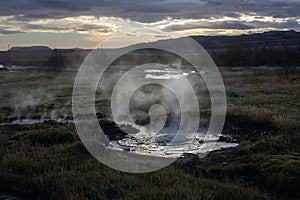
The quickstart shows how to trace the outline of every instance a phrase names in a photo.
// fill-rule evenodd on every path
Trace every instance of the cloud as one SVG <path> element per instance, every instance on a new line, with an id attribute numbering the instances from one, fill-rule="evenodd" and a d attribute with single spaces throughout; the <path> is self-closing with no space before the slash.
<path id="1" fill-rule="evenodd" d="M 144 0 L 135 1 L 121 0 L 111 0 L 107 1 L 99 0 L 88 0 L 86 1 L 72 0 L 16 0 L 14 1 L 5 1 L 1 2 L 0 12 L 2 16 L 17 15 L 22 14 L 25 21 L 28 18 L 34 19 L 49 18 L 58 18 L 71 17 L 85 15 L 115 17 L 119 17 L 125 19 L 131 19 L 132 21 L 149 22 L 159 21 L 169 17 L 177 19 L 184 18 L 193 18 L 198 19 L 227 16 L 237 17 L 237 13 L 243 13 L 247 14 L 252 13 L 256 13 L 257 15 L 279 17 L 300 17 L 300 1 L 296 0 L 225 0 L 227 1 L 219 0 Z"/>
<path id="2" fill-rule="evenodd" d="M 0 28 L 0 34 L 10 34 L 23 33 L 19 31 L 17 31 L 5 30 L 1 30 Z"/>
<path id="3" fill-rule="evenodd" d="M 172 25 L 167 27 L 166 30 L 179 31 L 183 30 L 196 29 L 232 29 L 241 30 L 250 29 L 254 28 L 254 26 L 245 24 L 240 22 L 233 21 L 225 22 L 227 21 L 219 22 L 211 22 L 201 21 L 199 22 L 194 22 L 178 25 Z"/>
<path id="4" fill-rule="evenodd" d="M 294 0 L 217 0 L 140 0 L 136 1 L 122 0 L 88 0 L 84 1 L 78 0 L 16 0 L 1 2 L 0 13 L 0 34 L 10 34 L 26 32 L 76 33 L 89 35 L 93 38 L 102 38 L 112 34 L 119 30 L 125 30 L 131 28 L 156 27 L 164 31 L 171 29 L 175 31 L 184 31 L 202 29 L 208 32 L 217 32 L 217 30 L 225 30 L 240 33 L 240 31 L 256 29 L 299 29 L 298 22 L 300 18 L 300 0 Z M 157 34 L 157 38 L 162 37 Z"/>
<path id="5" fill-rule="evenodd" d="M 109 23 L 107 19 L 103 18 L 98 18 L 91 16 L 84 16 L 69 18 L 57 19 L 53 19 L 24 21 L 20 21 L 18 17 L 12 16 L 6 17 L 0 17 L 0 34 L 35 32 L 43 32 L 66 33 L 72 33 L 95 34 L 111 34 L 115 31 L 116 27 L 114 27 L 114 23 Z"/>
<path id="6" fill-rule="evenodd" d="M 253 21 L 252 24 L 257 28 L 268 28 L 270 27 L 280 29 L 293 29 L 297 28 L 299 24 L 298 23 L 296 20 L 291 20 L 289 19 L 283 22 L 269 22 Z"/>
<path id="7" fill-rule="evenodd" d="M 238 21 L 240 20 L 232 21 L 226 21 L 224 18 L 224 21 L 203 21 L 203 20 L 196 22 L 191 22 L 180 24 L 171 25 L 166 27 L 165 28 L 166 31 L 180 31 L 194 29 L 224 29 L 231 30 L 229 29 L 240 30 L 259 29 L 263 28 L 267 28 L 288 29 L 292 29 L 297 28 L 299 24 L 296 20 L 291 20 L 289 19 L 285 21 L 281 21 L 277 22 L 268 21 L 263 17 L 257 18 L 255 17 L 256 20 L 250 21 Z M 256 19 L 261 19 L 261 21 L 260 21 Z"/>

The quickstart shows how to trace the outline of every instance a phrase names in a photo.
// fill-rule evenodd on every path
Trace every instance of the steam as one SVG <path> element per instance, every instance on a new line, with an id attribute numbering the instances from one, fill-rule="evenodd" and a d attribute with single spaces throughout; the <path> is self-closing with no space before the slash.
<path id="1" fill-rule="evenodd" d="M 185 96 L 183 104 L 187 105 L 191 105 L 190 98 L 187 94 L 187 89 L 182 83 L 181 79 L 188 79 L 196 94 L 201 104 L 199 107 L 210 106 L 207 89 L 204 82 L 201 78 L 201 74 L 196 74 L 194 68 L 190 66 L 184 66 L 181 58 L 175 58 L 172 60 L 159 60 L 163 63 L 167 63 L 168 68 L 164 68 L 158 64 L 152 64 L 151 68 L 139 68 L 132 71 L 132 65 L 136 65 L 136 63 L 142 63 L 143 58 L 133 55 L 131 60 L 134 62 L 131 66 L 127 63 L 130 61 L 117 60 L 116 64 L 109 67 L 104 76 L 102 76 L 97 89 L 98 94 L 102 96 L 110 97 L 116 84 L 125 73 L 130 73 L 132 78 L 126 78 L 126 86 L 119 90 L 121 96 L 126 96 L 133 92 L 130 88 L 136 84 L 136 80 L 143 79 L 156 80 L 162 82 L 167 82 L 175 88 L 177 93 L 181 93 Z M 131 117 L 137 121 L 140 119 L 145 120 L 149 114 L 150 105 L 159 104 L 164 105 L 167 112 L 166 115 L 174 119 L 168 119 L 167 123 L 169 131 L 175 132 L 180 121 L 180 106 L 176 96 L 166 88 L 150 85 L 148 86 L 137 89 L 133 94 L 130 102 L 131 106 Z M 112 116 L 111 114 L 107 113 L 113 121 L 118 121 L 123 124 L 132 123 L 128 121 L 128 116 Z M 121 105 L 115 105 L 117 110 L 121 110 L 124 105 L 120 104 Z M 151 53 L 149 52 L 146 57 L 152 57 Z M 105 106 L 110 107 L 109 101 Z"/>
<path id="2" fill-rule="evenodd" d="M 9 117 L 20 119 L 28 118 L 45 119 L 50 119 L 54 120 L 71 118 L 72 114 L 71 108 L 72 88 L 74 78 L 76 74 L 76 70 L 68 71 L 68 73 L 64 73 L 60 71 L 52 71 L 47 68 L 41 66 L 40 69 L 31 69 L 28 67 L 21 67 L 19 73 L 15 73 L 7 77 L 9 89 L 8 103 L 13 110 Z"/>

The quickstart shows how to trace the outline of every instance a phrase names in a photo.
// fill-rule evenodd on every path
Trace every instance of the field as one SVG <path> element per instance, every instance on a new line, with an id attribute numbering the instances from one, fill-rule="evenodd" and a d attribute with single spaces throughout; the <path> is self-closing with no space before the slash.
<path id="1" fill-rule="evenodd" d="M 113 170 L 100 163 L 89 154 L 79 139 L 73 123 L 61 123 L 49 120 L 36 124 L 15 124 L 5 125 L 5 123 L 23 119 L 61 119 L 68 120 L 72 118 L 71 107 L 71 99 L 73 82 L 77 69 L 65 68 L 59 71 L 54 71 L 47 67 L 33 68 L 15 68 L 12 72 L 0 71 L 0 119 L 2 124 L 0 128 L 0 196 L 11 198 L 17 197 L 21 199 L 300 199 L 300 175 L 300 100 L 300 68 L 291 68 L 290 80 L 282 79 L 282 68 L 268 67 L 261 67 L 224 67 L 220 69 L 226 87 L 228 108 L 227 116 L 223 134 L 229 135 L 239 143 L 238 147 L 211 152 L 206 158 L 200 159 L 196 156 L 188 155 L 170 166 L 156 172 L 141 174 L 129 174 Z M 98 95 L 96 103 L 99 116 L 106 116 L 107 108 L 102 106 L 107 99 L 103 95 Z"/>

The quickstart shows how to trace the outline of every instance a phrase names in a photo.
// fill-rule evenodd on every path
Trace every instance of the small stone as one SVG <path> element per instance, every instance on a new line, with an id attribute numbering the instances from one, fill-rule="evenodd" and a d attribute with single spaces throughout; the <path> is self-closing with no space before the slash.
<path id="1" fill-rule="evenodd" d="M 204 142 L 204 140 L 199 140 L 198 142 L 199 144 L 203 144 Z"/>
<path id="2" fill-rule="evenodd" d="M 129 147 L 125 147 L 124 146 L 123 151 L 125 151 L 129 152 L 130 150 L 130 148 Z"/>

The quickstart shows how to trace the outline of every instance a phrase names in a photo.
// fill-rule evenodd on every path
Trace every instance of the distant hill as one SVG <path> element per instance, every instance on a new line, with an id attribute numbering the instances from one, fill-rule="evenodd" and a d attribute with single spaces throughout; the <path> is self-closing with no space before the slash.
<path id="1" fill-rule="evenodd" d="M 300 33 L 292 30 L 288 31 L 272 31 L 261 33 L 257 33 L 248 35 L 228 36 L 190 36 L 200 44 L 206 49 L 209 50 L 226 49 L 234 47 L 246 48 L 269 47 L 282 47 L 286 46 L 289 47 L 293 47 L 300 46 Z"/>
<path id="2" fill-rule="evenodd" d="M 229 36 L 190 36 L 205 48 L 210 54 L 218 66 L 258 66 L 262 65 L 275 66 L 280 66 L 284 65 L 289 66 L 300 66 L 300 32 L 292 31 L 272 31 L 247 35 Z M 0 63 L 6 66 L 15 65 L 26 66 L 54 66 L 58 67 L 62 65 L 66 65 L 79 66 L 91 50 L 78 48 L 68 49 L 57 49 L 53 50 L 46 46 L 33 46 L 29 47 L 13 47 L 8 51 L 4 51 L 0 52 Z M 167 61 L 166 54 L 160 51 L 152 51 L 153 57 L 156 61 L 165 60 Z M 147 60 L 143 54 L 148 54 L 148 50 L 142 50 L 135 56 L 140 56 L 145 58 L 143 62 Z M 129 54 L 128 61 L 132 65 L 132 59 Z M 123 60 L 123 64 L 127 63 Z"/>
<path id="3" fill-rule="evenodd" d="M 215 50 L 226 49 L 234 47 L 248 48 L 267 47 L 295 47 L 300 46 L 300 33 L 293 30 L 288 31 L 272 31 L 261 33 L 256 33 L 247 35 L 227 36 L 222 35 L 218 36 L 190 36 L 200 44 L 207 50 Z M 13 47 L 8 51 L 54 51 L 47 46 L 29 46 L 27 47 Z M 77 48 L 72 48 L 68 49 L 61 49 L 58 51 L 86 51 L 85 49 Z"/>
<path id="4" fill-rule="evenodd" d="M 190 36 L 206 49 L 218 66 L 300 66 L 300 33 L 292 30 L 290 31 L 272 31 L 247 35 L 229 36 Z M 161 59 L 167 61 L 166 56 L 163 52 L 157 51 L 157 60 Z M 138 53 L 149 54 L 149 51 L 154 54 L 153 50 L 148 49 Z M 132 62 L 132 59 L 128 58 L 128 62 Z M 161 41 L 151 42 L 153 43 L 158 43 Z M 170 39 L 168 41 L 177 40 L 175 39 Z M 139 47 L 140 43 L 135 46 Z M 123 65 L 126 62 L 122 61 Z M 141 56 L 145 58 L 147 56 Z"/>
<path id="5" fill-rule="evenodd" d="M 9 51 L 15 52 L 16 51 L 52 51 L 52 49 L 47 46 L 30 46 L 26 47 L 12 47 Z"/>

